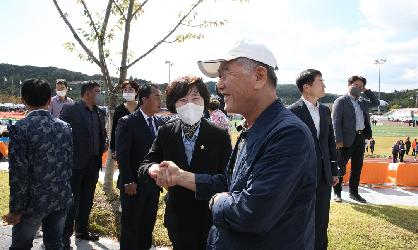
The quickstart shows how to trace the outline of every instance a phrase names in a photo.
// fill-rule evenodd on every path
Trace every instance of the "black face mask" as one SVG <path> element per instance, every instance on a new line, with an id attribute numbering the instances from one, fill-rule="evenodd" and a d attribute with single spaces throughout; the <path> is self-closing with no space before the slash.
<path id="1" fill-rule="evenodd" d="M 361 93 L 361 89 L 357 87 L 352 87 L 350 90 L 350 94 L 355 97 L 359 97 Z"/>

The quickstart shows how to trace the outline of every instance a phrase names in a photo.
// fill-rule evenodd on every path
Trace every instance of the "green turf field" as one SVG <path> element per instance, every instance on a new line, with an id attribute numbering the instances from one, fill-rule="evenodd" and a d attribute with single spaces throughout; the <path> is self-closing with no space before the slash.
<path id="1" fill-rule="evenodd" d="M 406 137 L 410 137 L 412 142 L 413 138 L 418 138 L 418 127 L 409 127 L 407 123 L 388 122 L 383 125 L 374 126 L 372 127 L 373 135 L 374 140 L 375 138 L 376 143 L 374 155 L 369 154 L 366 152 L 367 157 L 381 157 L 386 158 L 391 156 L 391 150 L 392 146 L 396 141 L 401 139 L 405 141 Z M 232 120 L 231 123 L 232 131 L 231 135 L 232 143 L 234 144 L 238 136 L 238 133 L 235 129 L 235 121 L 238 125 L 239 120 Z M 411 158 L 410 156 L 406 156 L 406 159 Z"/>
<path id="2" fill-rule="evenodd" d="M 373 126 L 372 129 L 373 133 L 373 137 L 376 142 L 375 150 L 375 154 L 378 155 L 390 156 L 392 147 L 395 142 L 402 139 L 404 142 L 406 139 L 406 137 L 410 137 L 412 142 L 413 138 L 418 138 L 418 127 L 409 127 L 408 124 L 402 123 L 398 123 L 392 122 L 394 123 L 386 123 L 380 126 Z M 406 156 L 406 159 L 411 158 L 410 156 Z"/>

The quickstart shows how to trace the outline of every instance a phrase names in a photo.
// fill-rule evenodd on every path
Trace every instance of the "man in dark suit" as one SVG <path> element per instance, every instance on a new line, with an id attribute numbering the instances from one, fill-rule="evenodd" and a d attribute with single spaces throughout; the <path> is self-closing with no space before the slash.
<path id="1" fill-rule="evenodd" d="M 100 93 L 100 85 L 96 82 L 91 81 L 82 83 L 81 92 L 81 100 L 64 106 L 60 115 L 60 119 L 70 124 L 72 128 L 73 142 L 73 161 L 74 165 L 71 182 L 74 202 L 67 216 L 63 237 L 64 248 L 69 248 L 70 242 L 70 238 L 73 232 L 74 222 L 75 224 L 76 238 L 95 241 L 100 237 L 88 231 L 88 221 L 93 202 L 94 194 L 99 175 L 99 170 L 102 165 L 101 159 L 103 154 L 107 147 L 107 137 L 105 125 L 105 120 L 106 112 L 97 106 L 102 101 L 102 97 Z"/>
<path id="2" fill-rule="evenodd" d="M 369 108 L 374 107 L 379 105 L 379 101 L 371 90 L 364 88 L 367 82 L 365 78 L 360 76 L 353 76 L 348 79 L 348 93 L 338 98 L 334 101 L 333 107 L 332 118 L 335 132 L 336 146 L 340 154 L 338 165 L 340 169 L 339 178 L 339 183 L 334 186 L 334 200 L 338 202 L 342 202 L 341 195 L 343 177 L 346 171 L 346 164 L 351 157 L 351 170 L 349 184 L 350 194 L 350 198 L 361 203 L 366 203 L 365 199 L 359 195 L 358 190 L 363 163 L 364 151 L 364 145 L 365 139 L 370 139 L 372 136 L 369 113 Z M 360 93 L 364 93 L 367 99 L 360 97 Z"/>
<path id="3" fill-rule="evenodd" d="M 155 138 L 158 127 L 162 125 L 162 120 L 153 115 L 160 111 L 161 103 L 161 93 L 157 86 L 153 84 L 146 84 L 139 88 L 138 95 L 140 107 L 132 114 L 122 117 L 119 121 L 116 130 L 116 155 L 119 168 L 119 176 L 117 185 L 120 190 L 120 197 L 122 210 L 121 221 L 121 231 L 120 248 L 123 250 L 135 249 L 142 250 L 146 250 L 150 249 L 152 241 L 152 233 L 155 223 L 160 191 L 159 187 L 152 181 L 141 179 L 137 179 L 137 172 L 139 167 L 150 148 Z"/>
<path id="4" fill-rule="evenodd" d="M 306 124 L 310 130 L 314 140 L 317 159 L 317 184 L 316 193 L 315 216 L 315 249 L 327 249 L 328 240 L 327 235 L 331 194 L 331 187 L 338 182 L 337 171 L 337 155 L 335 143 L 334 132 L 329 108 L 319 103 L 317 100 L 325 95 L 324 85 L 321 72 L 314 69 L 307 69 L 300 74 L 296 81 L 297 86 L 302 94 L 302 98 L 288 108 Z"/>

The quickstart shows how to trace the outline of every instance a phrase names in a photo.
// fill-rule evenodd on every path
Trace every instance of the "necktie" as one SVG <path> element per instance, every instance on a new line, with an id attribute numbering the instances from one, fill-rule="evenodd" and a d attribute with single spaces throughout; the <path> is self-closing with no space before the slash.
<path id="1" fill-rule="evenodd" d="M 147 118 L 148 124 L 148 126 L 150 130 L 151 134 L 153 137 L 154 139 L 156 135 L 155 134 L 154 127 L 152 121 L 152 117 L 148 117 L 150 118 Z"/>

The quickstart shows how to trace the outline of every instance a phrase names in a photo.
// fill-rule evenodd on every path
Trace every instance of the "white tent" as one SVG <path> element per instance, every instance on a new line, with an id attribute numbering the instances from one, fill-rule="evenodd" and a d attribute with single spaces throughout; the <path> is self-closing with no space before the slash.
<path id="1" fill-rule="evenodd" d="M 412 114 L 414 114 L 414 119 L 418 119 L 418 108 L 403 108 L 394 110 L 388 112 L 381 116 L 389 120 L 393 120 L 406 121 L 412 120 Z"/>

